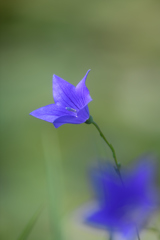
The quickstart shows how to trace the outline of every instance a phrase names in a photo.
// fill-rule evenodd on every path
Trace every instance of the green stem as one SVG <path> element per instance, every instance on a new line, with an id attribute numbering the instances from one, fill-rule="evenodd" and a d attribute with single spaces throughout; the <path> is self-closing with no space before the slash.
<path id="1" fill-rule="evenodd" d="M 120 168 L 120 164 L 118 163 L 115 151 L 113 147 L 108 141 L 102 132 L 97 124 L 93 121 L 92 124 L 96 127 L 100 134 L 100 135 L 107 144 L 108 145 L 112 152 L 115 163 L 118 169 Z"/>
<path id="2" fill-rule="evenodd" d="M 53 136 L 50 135 L 49 129 L 43 136 L 43 142 L 44 156 L 46 171 L 46 176 L 48 191 L 49 209 L 50 219 L 51 229 L 52 239 L 57 240 L 63 240 L 63 237 L 61 227 L 61 220 L 62 212 L 61 214 L 62 204 L 63 195 L 62 192 L 62 174 L 61 159 L 59 146 L 58 142 L 58 138 L 55 132 Z"/>
<path id="3" fill-rule="evenodd" d="M 138 233 L 137 234 L 137 239 L 140 240 L 140 237 Z"/>
<path id="4" fill-rule="evenodd" d="M 138 229 L 136 227 L 137 239 L 140 240 L 140 237 Z"/>
<path id="5" fill-rule="evenodd" d="M 88 117 L 90 118 L 84 123 L 90 124 L 92 123 L 96 128 L 99 132 L 100 135 L 106 143 L 110 149 L 111 149 L 112 153 L 116 166 L 117 170 L 120 176 L 120 169 L 121 165 L 120 164 L 117 160 L 116 154 L 114 149 L 112 145 L 113 144 L 110 144 L 104 135 L 99 127 L 96 122 L 95 123 L 92 116 Z"/>
<path id="6" fill-rule="evenodd" d="M 111 234 L 110 233 L 109 240 L 113 240 L 113 235 Z"/>

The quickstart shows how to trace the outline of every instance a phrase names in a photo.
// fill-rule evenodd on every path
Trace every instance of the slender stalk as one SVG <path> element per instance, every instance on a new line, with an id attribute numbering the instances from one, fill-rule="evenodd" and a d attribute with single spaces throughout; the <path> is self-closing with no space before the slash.
<path id="1" fill-rule="evenodd" d="M 113 235 L 111 234 L 110 233 L 109 240 L 113 240 Z"/>
<path id="2" fill-rule="evenodd" d="M 113 155 L 113 157 L 115 161 L 115 163 L 118 169 L 120 166 L 120 164 L 118 163 L 115 151 L 113 147 L 108 141 L 100 129 L 96 122 L 93 121 L 92 124 L 96 127 L 100 134 L 100 135 L 107 144 L 111 150 Z"/>
<path id="3" fill-rule="evenodd" d="M 117 159 L 115 151 L 111 143 L 109 143 L 109 142 L 104 135 L 101 130 L 97 123 L 94 121 L 92 116 L 90 115 L 89 119 L 84 123 L 89 124 L 93 124 L 95 126 L 99 133 L 102 138 L 108 146 L 112 152 L 113 157 L 115 162 L 117 174 L 118 174 L 121 180 L 121 181 L 123 185 L 123 182 L 120 171 L 121 164 L 117 161 Z"/>
<path id="4" fill-rule="evenodd" d="M 44 156 L 46 171 L 46 176 L 48 191 L 49 208 L 50 220 L 52 239 L 53 240 L 63 240 L 62 232 L 61 227 L 61 212 L 63 195 L 62 192 L 62 174 L 61 159 L 58 141 L 56 134 L 57 133 L 54 133 L 54 137 L 50 135 L 50 134 L 49 130 L 47 135 L 46 131 L 44 135 L 43 133 L 43 144 Z"/>
<path id="5" fill-rule="evenodd" d="M 137 235 L 137 239 L 140 240 L 140 237 L 138 232 Z"/>
<path id="6" fill-rule="evenodd" d="M 28 239 L 31 232 L 36 223 L 41 212 L 43 208 L 43 205 L 39 207 L 39 208 L 34 214 L 25 227 L 23 231 L 17 240 L 26 240 Z"/>
<path id="7" fill-rule="evenodd" d="M 137 239 L 140 240 L 140 237 L 139 232 L 136 226 L 136 229 Z"/>

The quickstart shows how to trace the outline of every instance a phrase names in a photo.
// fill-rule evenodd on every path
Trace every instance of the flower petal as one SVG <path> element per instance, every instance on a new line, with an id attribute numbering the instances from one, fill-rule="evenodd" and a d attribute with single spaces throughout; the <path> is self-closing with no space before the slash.
<path id="1" fill-rule="evenodd" d="M 99 209 L 99 210 L 92 212 L 85 220 L 85 222 L 89 225 L 93 226 L 93 227 L 101 229 L 105 229 L 111 232 L 121 232 L 125 237 L 127 236 L 129 237 L 125 239 L 130 239 L 131 235 L 132 236 L 132 238 L 135 233 L 135 225 L 132 223 L 128 222 L 124 223 L 123 220 L 118 220 L 120 219 L 115 220 L 110 217 L 112 216 L 108 216 L 107 211 L 106 213 L 105 209 Z"/>
<path id="2" fill-rule="evenodd" d="M 77 116 L 68 116 L 70 115 L 60 117 L 56 119 L 55 120 L 53 123 L 53 124 L 55 127 L 56 128 L 60 127 L 62 125 L 67 123 L 72 124 L 80 124 L 85 122 L 89 117 L 89 113 L 88 106 L 87 106 L 81 110 L 77 113 Z"/>
<path id="3" fill-rule="evenodd" d="M 128 178 L 132 181 L 137 181 L 138 187 L 141 183 L 141 187 L 144 186 L 142 187 L 146 186 L 148 188 L 150 184 L 153 184 L 156 171 L 156 166 L 155 157 L 151 155 L 145 155 L 138 159 L 139 160 L 135 166 L 130 174 L 128 174 Z"/>
<path id="4" fill-rule="evenodd" d="M 78 104 L 80 107 L 81 108 L 82 108 L 87 105 L 91 100 L 92 102 L 92 97 L 91 99 L 89 91 L 85 84 L 88 74 L 90 71 L 89 69 L 86 74 L 82 80 L 80 81 L 76 87 L 76 92 L 78 96 Z"/>
<path id="5" fill-rule="evenodd" d="M 64 107 L 58 106 L 55 104 L 52 104 L 45 106 L 35 110 L 29 114 L 37 118 L 53 123 L 57 118 L 67 115 L 72 116 L 76 116 L 76 113 L 66 110 Z"/>
<path id="6" fill-rule="evenodd" d="M 106 219 L 106 214 L 104 210 L 102 209 L 98 209 L 100 210 L 95 211 L 90 214 L 90 216 L 86 217 L 85 222 L 88 224 L 98 228 L 106 229 L 108 227 Z"/>
<path id="7" fill-rule="evenodd" d="M 149 219 L 154 212 L 158 209 L 159 205 L 159 194 L 157 191 L 156 186 L 154 186 L 155 181 L 154 176 L 154 165 L 150 157 L 145 157 L 143 161 L 143 158 L 136 166 L 132 167 L 129 171 L 124 169 L 121 173 L 124 185 L 120 180 L 117 182 L 118 173 L 116 176 L 115 171 L 109 172 L 110 168 L 105 167 L 105 165 L 102 166 L 98 165 L 97 172 L 93 168 L 92 175 L 93 183 L 96 189 L 98 194 L 99 210 L 95 209 L 95 211 L 90 213 L 90 214 L 86 219 L 89 224 L 93 224 L 94 226 L 108 228 L 112 232 L 117 231 L 124 235 L 128 239 L 135 236 L 135 226 L 140 230 L 146 225 Z"/>
<path id="8" fill-rule="evenodd" d="M 57 102 L 57 104 L 65 107 L 69 107 L 75 109 L 75 110 L 79 110 L 78 102 L 75 86 L 64 80 L 58 76 L 57 75 L 53 75 L 53 97 L 56 104 Z"/>

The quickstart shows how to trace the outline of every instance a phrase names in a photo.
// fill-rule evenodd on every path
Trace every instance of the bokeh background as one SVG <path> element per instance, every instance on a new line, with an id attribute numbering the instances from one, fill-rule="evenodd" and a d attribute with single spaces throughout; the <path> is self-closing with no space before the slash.
<path id="1" fill-rule="evenodd" d="M 57 130 L 51 124 L 29 116 L 30 112 L 42 106 L 53 103 L 52 90 L 52 77 L 54 73 L 75 85 L 82 79 L 88 69 L 92 69 L 87 78 L 87 84 L 93 100 L 89 105 L 90 112 L 116 150 L 119 161 L 125 166 L 132 162 L 139 156 L 148 152 L 154 152 L 160 159 L 160 4 L 159 0 L 136 0 L 132 1 L 124 0 L 45 0 L 9 1 L 0 0 L 0 101 L 1 105 L 0 132 L 1 159 L 0 164 L 0 240 L 17 239 L 23 229 L 31 217 L 40 205 L 44 202 L 45 206 L 28 240 L 49 240 L 54 239 L 55 228 L 59 228 L 59 223 L 64 239 L 100 239 L 104 238 L 82 225 L 77 216 L 77 222 L 70 217 L 75 210 L 92 199 L 93 194 L 89 183 L 87 174 L 89 165 L 98 157 L 103 157 L 113 160 L 110 151 L 100 138 L 94 127 L 86 124 L 76 125 L 64 125 Z M 50 214 L 49 201 L 54 214 Z"/>

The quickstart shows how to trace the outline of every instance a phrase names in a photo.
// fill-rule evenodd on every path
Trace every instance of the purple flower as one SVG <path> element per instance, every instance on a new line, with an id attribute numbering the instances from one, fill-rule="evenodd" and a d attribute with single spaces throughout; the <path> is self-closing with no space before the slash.
<path id="1" fill-rule="evenodd" d="M 98 204 L 97 208 L 88 214 L 85 221 L 89 224 L 99 228 L 103 228 L 107 230 L 112 234 L 118 232 L 128 239 L 136 237 L 136 232 L 141 230 L 147 223 L 150 217 L 157 208 L 158 206 L 158 195 L 154 185 L 155 181 L 155 167 L 153 163 L 149 157 L 140 160 L 137 165 L 133 168 L 122 172 L 123 184 L 114 168 L 109 164 L 103 164 L 97 168 L 92 169 L 91 176 L 92 176 L 93 184 L 97 194 L 97 200 Z"/>
<path id="2" fill-rule="evenodd" d="M 68 82 L 56 75 L 53 75 L 53 96 L 55 103 L 56 104 L 51 104 L 40 108 L 30 113 L 30 115 L 43 120 L 53 123 L 56 129 L 57 128 L 64 124 L 68 123 L 73 124 L 79 124 L 83 123 L 87 120 L 89 119 L 89 114 L 88 103 L 93 100 L 90 96 L 89 91 L 85 84 L 87 76 L 90 70 L 88 70 L 86 74 L 82 80 L 80 81 L 76 87 Z"/>

